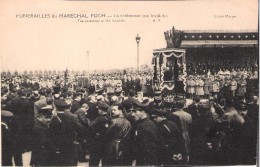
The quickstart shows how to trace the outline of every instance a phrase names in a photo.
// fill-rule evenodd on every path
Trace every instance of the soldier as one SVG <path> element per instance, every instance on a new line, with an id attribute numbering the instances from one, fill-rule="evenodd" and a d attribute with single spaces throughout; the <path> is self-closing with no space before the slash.
<path id="1" fill-rule="evenodd" d="M 198 77 L 198 80 L 196 80 L 196 84 L 197 86 L 196 91 L 196 95 L 203 96 L 204 96 L 204 89 L 203 91 L 204 81 L 200 78 L 202 77 Z"/>
<path id="2" fill-rule="evenodd" d="M 191 98 L 192 98 L 193 93 L 194 93 L 192 89 L 192 77 L 191 76 L 187 78 L 187 93 L 190 99 Z"/>
<path id="3" fill-rule="evenodd" d="M 218 94 L 220 90 L 219 82 L 216 77 L 215 79 L 212 83 L 212 93 L 215 99 L 216 98 L 217 100 L 217 94 Z"/>
<path id="4" fill-rule="evenodd" d="M 158 161 L 158 135 L 158 131 L 156 125 L 148 118 L 146 112 L 145 114 L 144 110 L 135 103 L 134 104 L 132 109 L 131 107 L 132 115 L 137 123 L 137 125 L 134 134 L 135 142 L 135 146 L 134 148 L 136 152 L 135 151 L 136 161 L 136 165 L 141 165 L 145 166 L 150 165 L 157 165 Z"/>
<path id="5" fill-rule="evenodd" d="M 243 76 L 238 82 L 238 93 L 240 96 L 244 96 L 246 92 L 246 87 L 247 83 L 245 79 L 244 78 Z"/>
<path id="6" fill-rule="evenodd" d="M 237 83 L 235 79 L 233 77 L 230 84 L 231 97 L 232 96 L 233 98 L 236 94 L 237 87 Z"/>
<path id="7" fill-rule="evenodd" d="M 206 79 L 205 77 L 204 88 L 204 93 L 207 99 L 209 98 L 210 94 L 209 88 L 210 82 L 208 76 Z"/>
<path id="8" fill-rule="evenodd" d="M 150 101 L 149 107 L 151 107 L 155 109 L 163 109 L 164 107 L 161 95 L 163 93 L 160 91 L 155 91 L 154 94 L 154 99 L 151 103 Z"/>
<path id="9" fill-rule="evenodd" d="M 59 100 L 54 100 L 54 103 L 56 107 L 57 112 L 57 116 L 56 116 L 51 119 L 50 126 L 50 134 L 52 149 L 51 157 L 52 159 L 50 162 L 52 166 L 75 166 L 77 165 L 78 157 L 78 150 L 77 133 L 81 133 L 83 127 L 79 124 L 77 119 L 75 115 L 70 113 L 68 104 L 63 100 L 57 99 Z"/>
<path id="10" fill-rule="evenodd" d="M 88 125 L 91 130 L 93 135 L 92 138 L 88 144 L 89 144 L 89 148 L 90 158 L 89 165 L 92 166 L 98 166 L 100 162 L 104 155 L 106 141 L 105 139 L 105 135 L 108 128 L 111 123 L 111 117 L 109 117 L 107 113 L 107 109 L 109 108 L 109 105 L 104 102 L 98 102 L 97 106 L 98 112 L 98 117 L 92 122 L 88 121 Z"/>

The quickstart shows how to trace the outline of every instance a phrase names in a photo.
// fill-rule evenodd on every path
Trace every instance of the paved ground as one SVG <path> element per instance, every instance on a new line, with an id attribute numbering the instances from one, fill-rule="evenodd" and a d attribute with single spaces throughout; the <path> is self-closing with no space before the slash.
<path id="1" fill-rule="evenodd" d="M 30 167 L 30 164 L 31 152 L 27 152 L 23 154 L 23 166 L 26 167 Z M 88 167 L 88 165 L 89 167 L 88 162 L 84 162 L 86 163 L 80 163 L 79 162 L 78 167 Z"/>

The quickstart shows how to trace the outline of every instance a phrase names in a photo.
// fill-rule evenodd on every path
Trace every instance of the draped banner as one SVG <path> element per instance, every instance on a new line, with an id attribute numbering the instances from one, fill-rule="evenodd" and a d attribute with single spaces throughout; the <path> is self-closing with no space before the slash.
<path id="1" fill-rule="evenodd" d="M 187 75 L 186 68 L 185 56 L 186 50 L 173 48 L 174 49 L 162 49 L 154 50 L 153 54 L 152 63 L 154 66 L 154 78 L 156 82 L 155 90 L 162 90 L 160 91 L 166 90 L 170 91 L 174 90 L 174 88 L 177 82 L 182 81 L 182 82 L 184 86 L 182 91 L 187 89 L 186 88 L 186 79 Z M 179 86 L 175 92 L 178 93 L 177 91 L 179 91 Z M 159 88 L 158 86 L 159 83 Z"/>

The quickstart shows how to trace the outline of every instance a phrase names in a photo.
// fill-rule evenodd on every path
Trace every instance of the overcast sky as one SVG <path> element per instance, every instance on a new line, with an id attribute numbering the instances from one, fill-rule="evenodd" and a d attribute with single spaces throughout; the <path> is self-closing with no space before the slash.
<path id="1" fill-rule="evenodd" d="M 0 3 L 0 19 L 1 35 L 0 42 L 1 70 L 17 70 L 56 69 L 58 70 L 67 68 L 78 70 L 87 69 L 87 51 L 89 51 L 90 61 L 90 70 L 97 69 L 108 69 L 130 67 L 136 67 L 137 47 L 135 39 L 137 33 L 141 36 L 140 47 L 140 64 L 151 64 L 151 60 L 153 49 L 165 48 L 166 44 L 164 37 L 164 31 L 170 30 L 174 25 L 176 29 L 184 30 L 258 30 L 258 0 L 238 0 L 194 1 L 140 2 L 125 2 L 121 1 L 117 2 L 50 1 L 39 2 L 25 1 L 10 1 L 2 0 Z M 118 23 L 113 22 L 107 23 L 80 23 L 75 19 L 26 19 L 16 18 L 16 14 L 64 14 L 72 13 L 88 15 L 98 13 L 112 16 L 115 14 L 141 14 L 139 15 L 163 14 L 169 16 L 166 18 L 160 18 L 160 21 L 154 22 L 152 18 L 145 19 L 135 18 L 125 18 L 126 22 Z M 217 18 L 223 15 L 235 16 L 233 18 Z"/>

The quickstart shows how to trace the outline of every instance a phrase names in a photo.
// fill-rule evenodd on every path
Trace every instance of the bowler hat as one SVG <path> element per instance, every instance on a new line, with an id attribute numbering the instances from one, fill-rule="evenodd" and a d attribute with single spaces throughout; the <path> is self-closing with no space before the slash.
<path id="1" fill-rule="evenodd" d="M 55 101 L 54 99 L 54 103 L 57 108 L 64 108 L 68 106 L 68 105 L 64 100 L 60 99 L 56 99 Z"/>

